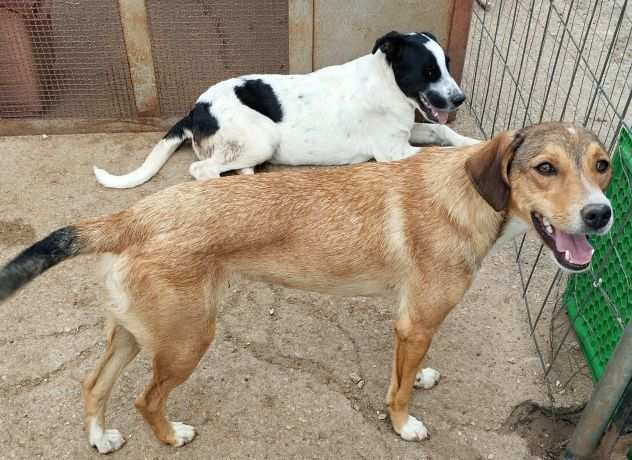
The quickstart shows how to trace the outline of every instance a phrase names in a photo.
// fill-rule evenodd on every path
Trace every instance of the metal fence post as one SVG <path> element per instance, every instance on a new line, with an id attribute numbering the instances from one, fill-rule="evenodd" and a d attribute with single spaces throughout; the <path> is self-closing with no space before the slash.
<path id="1" fill-rule="evenodd" d="M 567 447 L 563 460 L 588 458 L 595 451 L 611 417 L 615 410 L 626 387 L 632 376 L 632 322 L 627 326 L 612 356 L 607 365 L 604 373 L 597 385 L 590 400 L 587 405 Z"/>

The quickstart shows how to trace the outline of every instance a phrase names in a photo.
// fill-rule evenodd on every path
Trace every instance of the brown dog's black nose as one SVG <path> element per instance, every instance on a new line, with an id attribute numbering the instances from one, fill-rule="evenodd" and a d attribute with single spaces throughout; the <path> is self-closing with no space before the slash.
<path id="1" fill-rule="evenodd" d="M 611 207 L 606 204 L 590 204 L 581 209 L 581 215 L 587 227 L 593 230 L 599 230 L 606 226 L 610 220 L 612 213 Z"/>

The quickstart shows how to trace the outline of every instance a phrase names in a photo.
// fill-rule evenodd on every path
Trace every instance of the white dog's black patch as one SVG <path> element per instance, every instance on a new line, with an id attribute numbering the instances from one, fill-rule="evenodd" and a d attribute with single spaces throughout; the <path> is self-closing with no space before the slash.
<path id="1" fill-rule="evenodd" d="M 189 114 L 180 120 L 173 126 L 169 130 L 164 136 L 163 139 L 170 139 L 174 138 L 183 139 L 186 137 L 185 130 L 192 131 L 192 110 Z"/>
<path id="2" fill-rule="evenodd" d="M 191 128 L 194 141 L 199 144 L 201 140 L 206 137 L 211 136 L 219 130 L 219 124 L 216 118 L 211 113 L 211 103 L 201 102 L 203 103 L 196 103 L 190 114 L 191 122 Z"/>
<path id="3" fill-rule="evenodd" d="M 271 86 L 265 83 L 260 79 L 253 79 L 251 80 L 246 80 L 243 85 L 234 87 L 234 91 L 239 100 L 245 105 L 269 118 L 276 123 L 282 121 L 283 114 L 281 105 Z"/>

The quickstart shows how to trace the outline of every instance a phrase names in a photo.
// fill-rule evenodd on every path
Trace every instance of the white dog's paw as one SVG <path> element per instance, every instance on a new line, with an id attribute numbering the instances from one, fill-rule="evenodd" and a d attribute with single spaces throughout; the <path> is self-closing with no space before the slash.
<path id="1" fill-rule="evenodd" d="M 467 146 L 479 144 L 483 142 L 482 140 L 466 137 L 462 140 L 461 145 L 463 146 Z"/>
<path id="2" fill-rule="evenodd" d="M 192 441 L 196 435 L 195 427 L 179 422 L 171 422 L 171 425 L 174 431 L 175 439 L 174 447 L 180 447 Z"/>
<path id="3" fill-rule="evenodd" d="M 107 454 L 115 451 L 121 448 L 125 444 L 125 439 L 119 431 L 115 429 L 102 430 L 96 423 L 93 423 L 90 428 L 89 442 L 92 447 L 95 447 L 100 454 Z"/>
<path id="4" fill-rule="evenodd" d="M 242 168 L 237 171 L 238 174 L 241 175 L 254 175 L 255 173 L 255 171 L 253 167 L 248 167 L 246 168 Z"/>
<path id="5" fill-rule="evenodd" d="M 409 415 L 407 420 L 401 429 L 400 434 L 401 438 L 407 441 L 421 441 L 429 437 L 429 433 L 423 423 L 414 417 Z"/>
<path id="6" fill-rule="evenodd" d="M 430 368 L 425 368 L 417 373 L 414 385 L 415 389 L 416 388 L 430 389 L 438 383 L 440 379 L 440 374 L 437 370 Z"/>
<path id="7" fill-rule="evenodd" d="M 220 177 L 219 173 L 206 162 L 204 161 L 196 161 L 190 165 L 189 170 L 190 175 L 197 180 L 204 180 L 216 178 Z"/>

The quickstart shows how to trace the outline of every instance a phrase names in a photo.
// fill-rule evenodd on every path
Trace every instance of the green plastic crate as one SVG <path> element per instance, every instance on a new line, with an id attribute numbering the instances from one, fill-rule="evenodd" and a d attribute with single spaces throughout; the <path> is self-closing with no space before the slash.
<path id="1" fill-rule="evenodd" d="M 614 226 L 606 237 L 590 237 L 595 250 L 590 271 L 570 277 L 563 297 L 569 316 L 595 381 L 600 378 L 610 357 L 620 338 L 624 327 L 632 317 L 632 137 L 629 131 L 621 129 L 618 145 L 611 159 L 613 177 L 606 193 L 611 201 L 614 211 Z"/>

